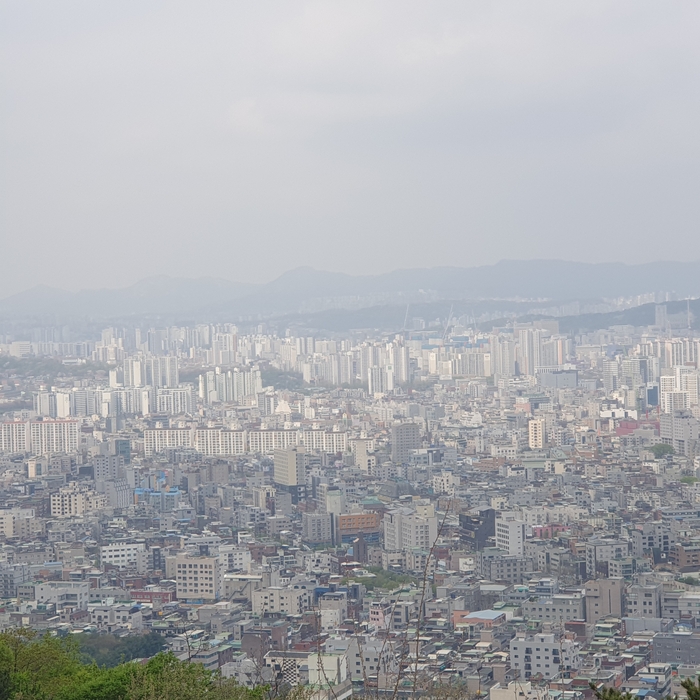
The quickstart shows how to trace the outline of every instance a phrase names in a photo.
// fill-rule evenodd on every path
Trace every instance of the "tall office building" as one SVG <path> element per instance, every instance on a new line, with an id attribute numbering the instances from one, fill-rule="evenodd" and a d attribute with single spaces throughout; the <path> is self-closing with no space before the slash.
<path id="1" fill-rule="evenodd" d="M 609 394 L 619 388 L 619 366 L 616 360 L 603 360 L 603 383 L 605 391 Z"/>
<path id="2" fill-rule="evenodd" d="M 665 304 L 655 305 L 655 326 L 662 330 L 666 330 L 668 326 L 668 319 L 667 308 Z"/>
<path id="3" fill-rule="evenodd" d="M 276 449 L 274 453 L 274 467 L 273 478 L 276 486 L 291 495 L 293 505 L 306 498 L 306 452 L 303 446 L 297 446 L 284 449 Z"/>
<path id="4" fill-rule="evenodd" d="M 326 491 L 325 498 L 325 511 L 330 515 L 331 523 L 331 539 L 332 543 L 337 545 L 341 544 L 341 538 L 338 525 L 340 515 L 344 513 L 346 509 L 345 502 L 345 494 L 340 488 L 332 487 Z"/>
<path id="5" fill-rule="evenodd" d="M 392 461 L 399 464 L 408 463 L 412 454 L 412 450 L 417 449 L 421 446 L 420 430 L 418 425 L 414 423 L 402 423 L 392 426 Z"/>

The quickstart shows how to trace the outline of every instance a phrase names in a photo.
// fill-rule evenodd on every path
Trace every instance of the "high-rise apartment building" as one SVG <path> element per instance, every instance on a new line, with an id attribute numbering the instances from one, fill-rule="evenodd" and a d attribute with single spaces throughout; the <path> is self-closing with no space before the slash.
<path id="1" fill-rule="evenodd" d="M 528 444 L 531 450 L 540 450 L 544 448 L 545 442 L 545 421 L 541 418 L 533 418 L 528 423 Z"/>
<path id="2" fill-rule="evenodd" d="M 700 450 L 700 422 L 689 410 L 675 410 L 660 415 L 660 438 L 662 443 L 672 446 L 677 454 L 689 457 L 697 455 Z"/>

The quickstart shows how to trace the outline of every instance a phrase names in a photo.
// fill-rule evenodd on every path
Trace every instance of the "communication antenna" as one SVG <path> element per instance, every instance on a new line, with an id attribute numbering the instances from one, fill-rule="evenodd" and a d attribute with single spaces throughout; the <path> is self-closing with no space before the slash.
<path id="1" fill-rule="evenodd" d="M 445 341 L 448 333 L 451 320 L 453 312 L 453 303 L 450 308 L 450 310 L 446 324 L 442 340 Z"/>
<path id="2" fill-rule="evenodd" d="M 407 330 L 407 323 L 409 310 L 410 306 L 410 301 L 407 305 L 403 326 L 401 330 L 404 332 Z"/>

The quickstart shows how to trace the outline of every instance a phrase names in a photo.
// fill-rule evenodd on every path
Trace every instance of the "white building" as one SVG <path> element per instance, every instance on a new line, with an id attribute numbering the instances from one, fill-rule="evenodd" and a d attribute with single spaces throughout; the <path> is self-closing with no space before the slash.
<path id="1" fill-rule="evenodd" d="M 288 615 L 298 615 L 304 612 L 310 606 L 309 595 L 309 591 L 305 589 L 298 589 L 275 586 L 274 587 L 262 588 L 254 591 L 252 595 L 252 612 L 257 615 L 262 615 L 266 613 L 282 613 Z"/>
<path id="2" fill-rule="evenodd" d="M 220 597 L 222 586 L 222 568 L 218 557 L 212 556 L 192 556 L 187 553 L 176 554 L 174 563 L 176 582 L 176 594 L 178 599 L 207 601 L 216 600 Z"/>
<path id="3" fill-rule="evenodd" d="M 35 510 L 32 508 L 12 508 L 10 509 L 4 509 L 0 510 L 0 536 L 7 538 L 11 538 L 17 536 L 21 529 L 22 521 L 35 519 Z"/>
<path id="4" fill-rule="evenodd" d="M 443 470 L 438 474 L 433 475 L 433 491 L 437 494 L 442 494 L 450 496 L 455 496 L 455 489 L 459 484 L 459 477 L 455 475 L 452 471 Z"/>
<path id="5" fill-rule="evenodd" d="M 54 517 L 75 517 L 102 510 L 106 507 L 106 498 L 103 494 L 99 494 L 87 487 L 74 482 L 66 486 L 61 488 L 59 492 L 51 495 L 51 515 Z"/>
<path id="6" fill-rule="evenodd" d="M 332 540 L 332 515 L 325 513 L 302 513 L 302 538 L 305 542 L 312 543 L 330 543 Z"/>
<path id="7" fill-rule="evenodd" d="M 219 548 L 219 558 L 224 571 L 229 572 L 236 571 L 249 572 L 252 559 L 249 548 L 236 545 L 221 545 Z"/>
<path id="8" fill-rule="evenodd" d="M 137 568 L 139 563 L 144 564 L 146 560 L 146 548 L 144 543 L 135 543 L 119 542 L 106 545 L 100 547 L 100 558 L 102 565 L 110 565 L 121 569 L 126 568 Z"/>
<path id="9" fill-rule="evenodd" d="M 419 549 L 430 550 L 437 540 L 438 522 L 431 505 L 427 510 L 422 509 L 420 513 L 410 508 L 399 508 L 387 512 L 383 520 L 384 534 L 384 550 L 389 551 L 402 551 L 406 549 Z"/>
<path id="10" fill-rule="evenodd" d="M 119 628 L 124 628 L 138 631 L 143 628 L 143 624 L 142 613 L 140 607 L 132 605 L 120 604 L 107 605 L 99 604 L 90 604 L 89 609 L 90 609 L 91 623 L 101 630 L 111 632 Z"/>
<path id="11" fill-rule="evenodd" d="M 557 676 L 560 672 L 577 670 L 580 666 L 579 644 L 572 640 L 559 638 L 553 634 L 537 634 L 530 637 L 517 637 L 510 641 L 510 666 L 520 672 L 520 676 L 526 679 L 540 674 L 544 679 L 551 679 Z"/>
<path id="12" fill-rule="evenodd" d="M 54 603 L 58 610 L 67 607 L 73 607 L 83 610 L 87 610 L 90 597 L 90 582 L 53 581 L 35 584 L 35 594 L 36 600 L 40 603 Z"/>
<path id="13" fill-rule="evenodd" d="M 524 681 L 519 680 L 509 682 L 506 688 L 497 683 L 491 687 L 489 693 L 489 700 L 545 700 L 548 696 L 547 689 L 542 687 L 533 687 L 529 681 Z"/>
<path id="14" fill-rule="evenodd" d="M 27 452 L 33 455 L 41 455 L 54 452 L 71 453 L 77 451 L 78 445 L 79 423 L 74 420 L 46 420 L 14 421 L 0 422 L 0 452 L 13 453 Z"/>
<path id="15" fill-rule="evenodd" d="M 496 518 L 496 546 L 501 549 L 508 551 L 509 554 L 519 556 L 524 555 L 524 546 L 526 535 L 526 523 L 516 518 L 514 514 L 502 513 Z"/>

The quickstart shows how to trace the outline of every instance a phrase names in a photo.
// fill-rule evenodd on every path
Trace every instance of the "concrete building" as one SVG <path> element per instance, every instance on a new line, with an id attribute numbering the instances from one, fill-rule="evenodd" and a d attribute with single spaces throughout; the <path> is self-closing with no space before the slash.
<path id="1" fill-rule="evenodd" d="M 24 521 L 35 519 L 35 508 L 9 508 L 0 510 L 0 536 L 7 538 L 17 537 L 23 529 Z"/>
<path id="2" fill-rule="evenodd" d="M 256 590 L 252 594 L 252 612 L 257 615 L 262 615 L 266 613 L 282 613 L 288 615 L 299 615 L 309 606 L 309 591 L 305 589 L 299 589 L 275 586 Z"/>
<path id="3" fill-rule="evenodd" d="M 672 545 L 669 554 L 669 560 L 671 564 L 680 568 L 681 570 L 686 569 L 693 569 L 700 568 L 700 545 L 690 544 L 679 544 Z"/>
<path id="4" fill-rule="evenodd" d="M 91 623 L 99 629 L 110 633 L 120 628 L 138 631 L 142 630 L 143 626 L 143 615 L 139 606 L 119 604 L 109 605 L 96 604 L 90 606 L 90 615 Z"/>
<path id="5" fill-rule="evenodd" d="M 429 550 L 437 540 L 437 533 L 438 529 L 437 518 L 429 511 L 422 515 L 410 508 L 399 508 L 387 512 L 384 517 L 384 550 L 389 551 L 402 551 L 408 548 L 416 548 Z"/>
<path id="6" fill-rule="evenodd" d="M 532 598 L 522 603 L 523 614 L 526 618 L 536 620 L 554 622 L 561 624 L 568 621 L 585 619 L 585 601 L 584 594 L 556 594 L 547 598 Z"/>
<path id="7" fill-rule="evenodd" d="M 106 565 L 114 566 L 118 568 L 136 568 L 141 562 L 145 572 L 145 564 L 147 560 L 147 554 L 144 542 L 137 543 L 119 542 L 100 547 L 100 560 L 103 566 Z"/>
<path id="8" fill-rule="evenodd" d="M 36 600 L 40 603 L 50 603 L 55 604 L 58 610 L 66 608 L 74 608 L 82 610 L 87 610 L 90 599 L 90 586 L 89 582 L 59 581 L 52 581 L 48 582 L 36 584 L 35 589 Z"/>
<path id="9" fill-rule="evenodd" d="M 521 584 L 529 579 L 536 569 L 533 558 L 529 556 L 510 555 L 506 550 L 490 547 L 478 552 L 476 559 L 477 563 L 477 570 L 482 579 L 493 581 L 506 582 L 510 584 Z"/>
<path id="10" fill-rule="evenodd" d="M 660 583 L 656 584 L 635 584 L 628 586 L 625 597 L 626 615 L 629 617 L 658 618 L 662 618 L 662 605 L 663 585 Z"/>
<path id="11" fill-rule="evenodd" d="M 175 569 L 176 589 L 177 598 L 181 600 L 198 600 L 207 601 L 216 600 L 220 597 L 222 585 L 222 569 L 218 556 L 193 556 L 187 553 L 180 553 L 175 556 L 173 564 Z"/>
<path id="12" fill-rule="evenodd" d="M 684 665 L 696 667 L 700 666 L 700 632 L 689 630 L 659 633 L 653 636 L 653 662 L 671 664 L 675 666 Z"/>
<path id="13" fill-rule="evenodd" d="M 526 523 L 516 518 L 515 515 L 508 513 L 502 513 L 497 516 L 495 525 L 496 545 L 499 548 L 507 551 L 510 555 L 521 556 L 524 554 L 524 549 L 527 527 Z"/>
<path id="14" fill-rule="evenodd" d="M 610 616 L 622 617 L 623 611 L 624 580 L 620 578 L 600 579 L 587 581 L 585 585 L 586 617 L 586 622 L 596 622 L 602 618 Z"/>
<path id="15" fill-rule="evenodd" d="M 81 485 L 76 482 L 73 482 L 67 486 L 61 488 L 59 492 L 51 495 L 51 515 L 58 518 L 81 516 L 88 513 L 102 511 L 106 506 L 106 498 L 103 494 L 99 494 L 87 486 Z"/>
<path id="16" fill-rule="evenodd" d="M 698 452 L 698 444 L 700 432 L 700 421 L 688 410 L 675 410 L 671 406 L 668 411 L 661 415 L 659 420 L 661 442 L 672 446 L 676 453 L 688 457 L 695 456 Z M 672 392 L 671 396 L 677 394 L 686 392 Z"/>
<path id="17" fill-rule="evenodd" d="M 332 539 L 332 515 L 325 513 L 302 513 L 302 540 L 310 544 L 331 543 Z"/>
<path id="18" fill-rule="evenodd" d="M 594 578 L 600 574 L 599 570 L 609 560 L 626 558 L 630 553 L 630 541 L 601 538 L 588 540 L 585 547 L 586 557 L 586 573 L 590 578 Z"/>

